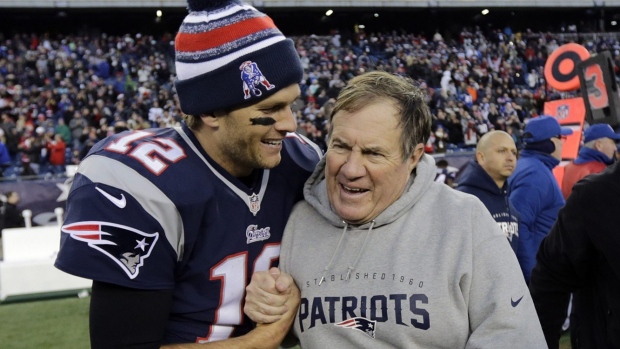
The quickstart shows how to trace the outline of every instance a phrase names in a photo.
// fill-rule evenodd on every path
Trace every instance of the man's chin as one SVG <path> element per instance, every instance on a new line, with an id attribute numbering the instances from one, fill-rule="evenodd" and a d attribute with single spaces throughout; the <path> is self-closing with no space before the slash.
<path id="1" fill-rule="evenodd" d="M 272 169 L 279 165 L 279 164 L 281 161 L 281 157 L 276 158 L 278 159 L 272 159 L 274 160 L 268 159 L 270 160 L 265 160 L 261 161 L 261 165 L 260 168 L 267 169 Z"/>

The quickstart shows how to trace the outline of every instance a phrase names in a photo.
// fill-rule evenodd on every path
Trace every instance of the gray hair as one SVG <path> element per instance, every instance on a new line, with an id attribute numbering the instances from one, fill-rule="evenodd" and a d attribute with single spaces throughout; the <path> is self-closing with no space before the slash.
<path id="1" fill-rule="evenodd" d="M 401 141 L 401 147 L 404 160 L 411 156 L 417 144 L 424 144 L 428 141 L 431 131 L 431 113 L 425 101 L 426 95 L 410 78 L 392 74 L 382 71 L 372 71 L 356 77 L 350 80 L 347 85 L 340 93 L 330 116 L 330 123 L 335 114 L 342 110 L 349 112 L 355 112 L 381 99 L 392 100 L 400 115 L 399 124 L 402 128 Z"/>

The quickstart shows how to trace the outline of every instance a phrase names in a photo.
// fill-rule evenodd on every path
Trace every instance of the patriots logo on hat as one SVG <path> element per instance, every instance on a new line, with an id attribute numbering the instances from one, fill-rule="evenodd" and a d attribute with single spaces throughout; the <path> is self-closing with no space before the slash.
<path id="1" fill-rule="evenodd" d="M 253 95 L 257 97 L 262 95 L 262 91 L 258 88 L 261 84 L 268 90 L 275 88 L 275 85 L 271 84 L 261 72 L 256 63 L 251 61 L 244 61 L 239 68 L 241 71 L 241 80 L 243 81 L 243 85 L 244 99 L 249 99 Z"/>
<path id="2" fill-rule="evenodd" d="M 362 317 L 354 317 L 335 324 L 333 325 L 354 330 L 358 330 L 364 333 L 370 337 L 374 339 L 375 337 L 376 321 L 372 321 Z"/>
<path id="3" fill-rule="evenodd" d="M 159 233 L 146 233 L 127 226 L 106 222 L 92 221 L 74 223 L 62 226 L 61 231 L 70 235 L 73 239 L 87 243 L 89 247 L 93 248 L 107 256 L 120 266 L 131 280 L 138 276 L 140 267 L 143 265 L 145 259 L 148 258 L 159 237 Z"/>

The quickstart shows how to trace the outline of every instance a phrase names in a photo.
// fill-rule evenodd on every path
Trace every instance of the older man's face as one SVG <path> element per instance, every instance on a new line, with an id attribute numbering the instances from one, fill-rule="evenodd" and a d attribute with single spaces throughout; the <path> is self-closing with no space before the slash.
<path id="1" fill-rule="evenodd" d="M 359 224 L 371 221 L 400 197 L 414 168 L 423 152 L 423 145 L 419 144 L 411 157 L 403 161 L 400 141 L 401 131 L 398 121 L 398 112 L 390 100 L 380 100 L 354 113 L 339 111 L 333 118 L 331 135 L 326 156 L 326 177 L 329 200 L 338 215 L 348 223 Z"/>
<path id="2" fill-rule="evenodd" d="M 609 159 L 613 159 L 617 150 L 617 145 L 614 140 L 610 138 L 605 137 L 597 140 L 599 144 L 598 145 L 597 149 L 601 152 L 605 154 Z"/>

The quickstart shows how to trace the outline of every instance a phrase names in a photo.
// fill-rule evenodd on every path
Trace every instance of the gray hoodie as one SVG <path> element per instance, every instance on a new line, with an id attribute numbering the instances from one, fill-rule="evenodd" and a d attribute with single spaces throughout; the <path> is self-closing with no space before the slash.
<path id="1" fill-rule="evenodd" d="M 344 222 L 336 215 L 328 200 L 324 176 L 325 157 L 319 164 L 304 188 L 305 200 L 296 205 L 285 230 L 280 261 L 282 270 L 291 274 L 301 291 L 302 300 L 294 325 L 294 333 L 299 338 L 303 349 L 321 348 L 546 348 L 546 344 L 533 304 L 516 259 L 505 237 L 485 207 L 476 197 L 456 191 L 441 183 L 434 182 L 435 166 L 433 157 L 424 154 L 402 196 L 372 221 L 362 225 L 351 225 Z"/>

